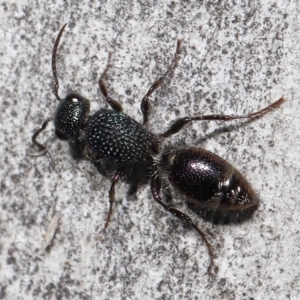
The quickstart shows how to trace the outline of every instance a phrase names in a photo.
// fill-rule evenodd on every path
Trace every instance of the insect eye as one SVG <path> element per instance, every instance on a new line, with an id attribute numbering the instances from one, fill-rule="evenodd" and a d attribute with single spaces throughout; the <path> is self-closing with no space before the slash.
<path id="1" fill-rule="evenodd" d="M 70 103 L 74 103 L 83 102 L 87 100 L 80 95 L 81 94 L 75 93 L 74 92 L 69 94 L 68 94 L 65 99 L 65 101 L 69 102 Z"/>

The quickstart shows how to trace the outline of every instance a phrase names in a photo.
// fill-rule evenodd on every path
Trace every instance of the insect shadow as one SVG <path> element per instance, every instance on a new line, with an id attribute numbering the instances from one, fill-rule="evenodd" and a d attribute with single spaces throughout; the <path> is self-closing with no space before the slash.
<path id="1" fill-rule="evenodd" d="M 109 54 L 108 63 L 99 81 L 99 86 L 103 96 L 110 109 L 100 109 L 90 116 L 90 102 L 77 92 L 71 92 L 63 99 L 58 95 L 59 87 L 56 66 L 57 49 L 64 30 L 66 23 L 59 32 L 55 41 L 52 53 L 52 67 L 54 82 L 54 93 L 59 103 L 54 116 L 47 119 L 37 131 L 32 135 L 32 141 L 40 150 L 40 155 L 47 155 L 51 165 L 55 166 L 53 160 L 47 148 L 37 141 L 37 137 L 46 127 L 49 122 L 54 120 L 55 134 L 58 139 L 68 142 L 71 156 L 76 160 L 86 159 L 92 162 L 101 174 L 107 175 L 112 172 L 109 194 L 109 209 L 101 235 L 105 233 L 111 219 L 115 197 L 115 186 L 119 181 L 124 179 L 131 183 L 131 193 L 135 192 L 140 184 L 150 181 L 151 193 L 155 201 L 174 216 L 192 226 L 198 233 L 206 245 L 210 256 L 208 271 L 210 274 L 214 264 L 212 248 L 205 235 L 190 216 L 163 200 L 161 186 L 163 181 L 167 182 L 185 201 L 187 207 L 205 219 L 215 223 L 224 223 L 241 222 L 250 218 L 259 205 L 259 199 L 244 176 L 228 162 L 215 154 L 199 147 L 164 147 L 164 140 L 179 132 L 188 124 L 195 121 L 229 121 L 239 119 L 252 119 L 263 115 L 277 108 L 284 102 L 282 98 L 263 109 L 255 112 L 243 115 L 225 115 L 185 116 L 176 120 L 162 133 L 156 134 L 148 130 L 145 125 L 149 122 L 150 106 L 149 98 L 157 88 L 161 86 L 165 79 L 174 69 L 180 57 L 182 42 L 179 40 L 172 60 L 165 73 L 151 85 L 145 96 L 141 100 L 141 109 L 143 117 L 142 125 L 122 112 L 122 105 L 111 97 L 105 83 L 106 75 L 110 67 L 111 54 Z"/>

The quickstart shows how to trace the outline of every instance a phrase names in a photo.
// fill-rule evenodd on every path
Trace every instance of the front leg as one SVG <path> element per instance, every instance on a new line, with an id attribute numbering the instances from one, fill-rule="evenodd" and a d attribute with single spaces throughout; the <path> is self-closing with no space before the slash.
<path id="1" fill-rule="evenodd" d="M 37 138 L 40 133 L 45 130 L 49 122 L 53 121 L 53 117 L 49 117 L 49 118 L 45 120 L 40 129 L 39 129 L 33 134 L 32 139 L 32 143 L 37 146 L 40 150 L 40 152 L 39 153 L 31 154 L 31 156 L 35 156 L 46 155 L 49 161 L 51 166 L 54 170 L 55 166 L 55 164 L 52 157 L 47 148 L 47 147 L 41 144 L 37 141 Z"/>
<path id="2" fill-rule="evenodd" d="M 214 256 L 212 251 L 212 247 L 208 241 L 207 241 L 205 233 L 201 231 L 189 216 L 172 206 L 170 206 L 162 202 L 161 191 L 161 180 L 157 171 L 152 175 L 151 180 L 151 190 L 154 200 L 162 206 L 176 217 L 185 222 L 191 225 L 198 233 L 199 234 L 206 245 L 209 253 L 210 259 L 210 263 L 208 269 L 208 273 L 211 274 L 211 270 L 214 264 Z"/>
<path id="3" fill-rule="evenodd" d="M 121 104 L 117 101 L 113 99 L 112 98 L 109 94 L 106 86 L 105 81 L 106 75 L 111 66 L 111 59 L 112 53 L 109 53 L 109 57 L 108 60 L 107 65 L 103 73 L 100 78 L 99 82 L 99 86 L 102 93 L 106 101 L 111 107 L 111 108 L 117 112 L 122 112 L 123 109 Z"/>

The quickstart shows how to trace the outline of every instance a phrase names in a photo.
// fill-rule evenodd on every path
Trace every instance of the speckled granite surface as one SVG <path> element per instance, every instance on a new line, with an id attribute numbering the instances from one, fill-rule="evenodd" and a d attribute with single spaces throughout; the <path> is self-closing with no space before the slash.
<path id="1" fill-rule="evenodd" d="M 1 3 L 0 41 L 0 178 L 1 182 L 0 219 L 0 299 L 299 299 L 300 288 L 299 247 L 300 243 L 299 224 L 300 207 L 299 158 L 300 142 L 299 105 L 300 43 L 298 18 L 300 4 L 296 1 L 248 1 L 238 4 L 233 1 L 123 1 L 89 1 L 85 4 L 51 0 L 45 1 L 10 1 Z M 69 155 L 67 145 L 54 137 L 52 123 L 41 136 L 41 141 L 48 146 L 57 166 L 54 171 L 45 157 L 31 157 L 37 150 L 31 143 L 31 136 L 47 117 L 52 115 L 57 104 L 52 91 L 51 52 L 55 38 L 63 23 L 69 22 L 57 55 L 61 96 L 72 90 L 80 92 L 92 101 L 93 111 L 106 106 L 98 88 L 97 80 L 104 69 L 109 52 L 114 51 L 108 86 L 114 97 L 122 102 L 126 113 L 141 122 L 139 105 L 149 86 L 166 68 L 174 52 L 177 38 L 184 40 L 184 53 L 173 76 L 151 98 L 154 108 L 149 127 L 155 132 L 160 132 L 178 116 L 217 113 L 245 113 L 260 109 L 283 96 L 288 100 L 282 108 L 251 123 L 233 122 L 236 127 L 213 122 L 194 123 L 168 142 L 173 145 L 198 145 L 217 153 L 235 165 L 249 180 L 261 198 L 261 206 L 251 221 L 239 226 L 214 226 L 199 219 L 200 226 L 213 246 L 217 268 L 213 277 L 209 277 L 206 272 L 209 260 L 206 248 L 195 232 L 161 209 L 152 199 L 148 186 L 141 187 L 133 199 L 125 197 L 129 186 L 123 183 L 117 186 L 116 203 L 111 224 L 105 237 L 99 241 L 94 236 L 104 225 L 108 204 L 109 179 L 98 174 L 89 162 L 75 163 Z M 58 228 L 50 248 L 43 252 L 44 237 L 56 212 L 59 213 Z M 173 201 L 180 203 L 178 195 Z"/>

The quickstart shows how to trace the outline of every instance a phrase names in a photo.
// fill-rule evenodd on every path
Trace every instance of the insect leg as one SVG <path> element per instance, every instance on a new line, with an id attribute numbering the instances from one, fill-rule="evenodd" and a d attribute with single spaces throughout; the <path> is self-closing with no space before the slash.
<path id="1" fill-rule="evenodd" d="M 162 138 L 166 138 L 172 135 L 177 133 L 187 124 L 193 121 L 211 120 L 220 121 L 229 121 L 239 119 L 245 119 L 258 117 L 263 115 L 279 107 L 285 100 L 284 98 L 280 98 L 279 100 L 275 102 L 263 109 L 255 112 L 253 113 L 242 115 L 209 115 L 203 116 L 189 117 L 185 117 L 177 119 L 169 128 L 169 129 L 160 135 Z"/>
<path id="2" fill-rule="evenodd" d="M 113 204 L 115 200 L 115 185 L 121 180 L 122 180 L 125 175 L 127 171 L 127 169 L 126 167 L 122 167 L 122 168 L 115 172 L 115 173 L 112 178 L 112 183 L 109 192 L 109 202 L 110 204 L 109 209 L 104 227 L 101 232 L 100 236 L 98 237 L 100 238 L 104 235 L 109 224 L 113 210 Z"/>
<path id="3" fill-rule="evenodd" d="M 123 109 L 121 104 L 117 101 L 112 99 L 108 92 L 106 85 L 104 81 L 105 78 L 108 71 L 111 66 L 111 59 L 112 53 L 109 53 L 109 55 L 107 65 L 105 69 L 100 78 L 99 82 L 99 86 L 102 93 L 105 99 L 112 109 L 118 112 L 122 112 Z"/>
<path id="4" fill-rule="evenodd" d="M 45 146 L 41 144 L 36 140 L 39 134 L 43 131 L 44 131 L 47 126 L 49 122 L 53 120 L 53 117 L 49 117 L 49 118 L 45 120 L 40 129 L 39 129 L 33 134 L 32 139 L 32 143 L 37 146 L 38 146 L 41 151 L 42 152 L 40 152 L 36 154 L 32 154 L 30 155 L 35 156 L 46 155 L 49 161 L 51 166 L 54 168 L 55 165 L 51 155 L 50 154 L 48 150 Z"/>
<path id="5" fill-rule="evenodd" d="M 175 54 L 166 72 L 157 80 L 151 85 L 147 93 L 143 98 L 141 102 L 141 109 L 143 116 L 143 125 L 145 125 L 148 121 L 150 113 L 151 107 L 150 103 L 149 102 L 149 98 L 154 91 L 162 84 L 168 74 L 172 72 L 174 69 L 178 60 L 179 60 L 181 51 L 181 40 L 177 40 L 177 46 Z"/>
<path id="6" fill-rule="evenodd" d="M 170 206 L 162 202 L 161 191 L 161 180 L 157 172 L 155 172 L 152 177 L 151 180 L 151 190 L 154 200 L 162 206 L 176 217 L 192 226 L 198 233 L 199 234 L 206 245 L 209 253 L 210 259 L 210 263 L 208 269 L 208 273 L 211 274 L 211 270 L 214 264 L 214 256 L 212 251 L 212 247 L 206 238 L 206 236 L 204 232 L 202 232 L 189 216 L 172 206 Z"/>

